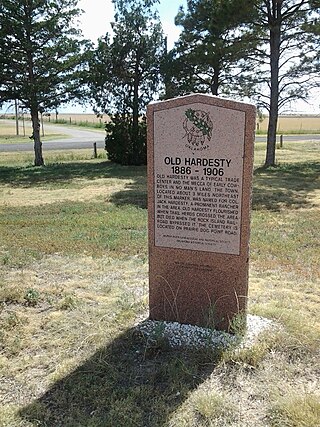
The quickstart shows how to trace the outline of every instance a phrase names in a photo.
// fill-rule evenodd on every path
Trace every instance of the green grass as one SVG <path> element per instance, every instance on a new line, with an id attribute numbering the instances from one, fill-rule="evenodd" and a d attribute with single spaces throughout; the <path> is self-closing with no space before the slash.
<path id="1" fill-rule="evenodd" d="M 78 161 L 82 162 L 85 168 L 87 161 L 90 161 L 89 168 L 91 164 L 95 162 L 92 149 L 79 149 L 77 150 L 61 150 L 63 151 L 56 150 L 44 151 L 46 166 L 55 165 L 56 168 L 59 165 L 66 170 L 68 166 L 71 162 Z M 21 165 L 23 171 L 27 168 L 33 168 L 34 160 L 34 153 L 30 151 L 31 152 L 1 152 L 0 165 L 4 173 L 6 167 L 10 170 L 15 169 Z M 100 162 L 102 158 L 106 159 L 105 153 L 99 153 L 96 162 Z M 13 171 L 13 173 L 18 173 L 18 171 Z M 37 172 L 29 172 L 33 174 Z"/>
<path id="2" fill-rule="evenodd" d="M 29 253 L 32 253 L 33 257 L 38 258 L 46 254 L 58 253 L 67 255 L 86 254 L 93 256 L 101 256 L 105 254 L 118 257 L 122 255 L 135 254 L 146 256 L 146 212 L 141 213 L 140 208 L 128 205 L 124 207 L 111 205 L 107 206 L 103 203 L 74 203 L 70 202 L 61 204 L 49 204 L 39 207 L 26 207 L 6 209 L 0 214 L 0 221 L 2 225 L 2 244 L 10 249 L 10 258 L 22 248 L 28 248 Z M 8 251 L 2 257 L 8 257 Z M 9 260 L 5 262 L 10 265 Z"/>
<path id="3" fill-rule="evenodd" d="M 146 177 L 145 167 L 121 167 L 101 159 L 92 159 L 90 150 L 45 153 L 47 167 L 32 168 L 32 153 L 5 153 L 0 160 L 0 427 L 89 427 L 123 426 L 178 427 L 232 426 L 237 427 L 316 427 L 319 417 L 319 353 L 320 325 L 318 312 L 319 302 L 320 216 L 319 143 L 288 143 L 285 149 L 277 150 L 278 167 L 263 170 L 264 145 L 256 144 L 251 241 L 251 258 L 248 311 L 276 320 L 280 326 L 250 348 L 209 351 L 171 350 L 165 342 L 149 343 L 133 326 L 147 315 L 148 291 Z"/>
<path id="4" fill-rule="evenodd" d="M 104 120 L 98 121 L 100 122 L 95 122 L 88 120 L 79 120 L 81 121 L 76 120 L 56 119 L 58 120 L 54 120 L 50 123 L 62 125 L 69 125 L 81 127 L 97 129 L 103 129 L 105 128 L 105 124 Z"/>

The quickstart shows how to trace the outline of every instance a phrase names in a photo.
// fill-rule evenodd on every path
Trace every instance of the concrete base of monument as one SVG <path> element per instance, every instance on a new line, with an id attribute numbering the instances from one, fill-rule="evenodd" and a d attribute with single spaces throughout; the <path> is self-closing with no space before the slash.
<path id="1" fill-rule="evenodd" d="M 151 341 L 159 341 L 164 340 L 171 348 L 227 348 L 235 345 L 243 348 L 252 346 L 257 340 L 261 333 L 279 327 L 276 323 L 268 319 L 252 315 L 247 315 L 247 326 L 244 335 L 231 334 L 221 331 L 214 330 L 193 325 L 181 324 L 177 322 L 173 322 L 146 320 L 138 324 L 137 328 L 142 334 L 146 338 Z"/>

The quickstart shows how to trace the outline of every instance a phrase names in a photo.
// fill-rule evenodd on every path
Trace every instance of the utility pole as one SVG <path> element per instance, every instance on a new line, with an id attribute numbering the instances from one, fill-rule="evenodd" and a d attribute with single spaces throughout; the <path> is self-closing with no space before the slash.
<path id="1" fill-rule="evenodd" d="M 25 136 L 25 123 L 24 110 L 22 113 L 23 127 L 23 136 Z"/>
<path id="2" fill-rule="evenodd" d="M 15 99 L 15 113 L 16 129 L 16 134 L 18 137 L 19 133 L 19 125 L 18 116 L 19 110 L 18 101 L 19 100 Z"/>

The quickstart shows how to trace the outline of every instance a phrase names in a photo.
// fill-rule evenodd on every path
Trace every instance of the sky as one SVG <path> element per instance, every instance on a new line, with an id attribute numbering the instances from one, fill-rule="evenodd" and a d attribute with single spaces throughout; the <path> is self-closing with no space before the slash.
<path id="1" fill-rule="evenodd" d="M 79 8 L 83 10 L 83 13 L 79 19 L 79 26 L 81 29 L 84 37 L 96 42 L 99 37 L 111 32 L 111 27 L 110 23 L 113 21 L 114 11 L 113 5 L 111 0 L 79 0 L 78 4 Z M 187 0 L 161 0 L 157 6 L 165 35 L 167 36 L 168 44 L 168 48 L 171 49 L 178 38 L 181 29 L 174 24 L 174 19 L 178 12 L 180 5 L 186 5 Z M 301 101 L 295 103 L 290 106 L 290 113 L 320 114 L 320 90 L 313 92 L 309 104 Z M 92 110 L 90 107 L 73 106 L 70 105 L 60 108 L 60 112 L 77 113 L 87 112 L 91 114 Z"/>
<path id="2" fill-rule="evenodd" d="M 80 24 L 84 37 L 96 42 L 99 37 L 106 34 L 106 32 L 111 32 L 110 22 L 112 22 L 114 13 L 113 5 L 111 0 L 79 0 L 78 5 L 84 12 L 80 20 Z M 167 37 L 169 49 L 173 47 L 174 42 L 179 38 L 180 28 L 174 25 L 174 19 L 177 14 L 180 5 L 186 5 L 187 0 L 160 0 L 160 2 L 157 6 L 160 16 L 164 32 Z M 316 114 L 320 114 L 320 91 L 315 91 L 308 104 L 302 101 L 298 101 L 290 106 L 290 112 Z"/>
<path id="3" fill-rule="evenodd" d="M 81 28 L 84 38 L 89 39 L 96 42 L 99 37 L 104 36 L 108 31 L 109 35 L 112 32 L 110 23 L 113 21 L 114 13 L 114 8 L 111 0 L 79 0 L 78 7 L 84 11 L 80 18 L 79 27 Z M 165 36 L 167 36 L 168 49 L 171 49 L 178 38 L 181 29 L 174 24 L 174 19 L 178 12 L 180 6 L 186 5 L 187 0 L 160 0 L 160 2 L 157 6 Z M 59 109 L 61 112 L 76 113 L 80 113 L 84 112 L 91 113 L 92 111 L 91 107 L 75 106 L 69 105 Z"/>
<path id="4" fill-rule="evenodd" d="M 114 14 L 114 8 L 111 0 L 79 0 L 78 7 L 84 11 L 84 12 L 80 20 L 80 24 L 84 37 L 96 41 L 101 36 L 111 31 L 110 21 L 112 22 Z M 174 23 L 174 19 L 178 12 L 179 6 L 186 4 L 186 0 L 160 0 L 160 2 L 157 6 L 160 16 L 164 32 L 168 39 L 168 49 L 172 48 L 174 43 L 178 38 L 180 31 L 179 27 L 176 27 Z"/>

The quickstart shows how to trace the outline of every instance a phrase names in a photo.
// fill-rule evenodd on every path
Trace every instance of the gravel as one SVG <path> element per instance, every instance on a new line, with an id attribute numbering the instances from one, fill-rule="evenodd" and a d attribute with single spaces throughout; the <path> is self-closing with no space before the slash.
<path id="1" fill-rule="evenodd" d="M 242 347 L 249 347 L 255 343 L 260 333 L 264 331 L 276 328 L 277 326 L 273 321 L 259 316 L 247 315 L 247 327 L 244 336 L 234 335 L 224 332 L 209 329 L 192 325 L 185 324 L 181 324 L 177 322 L 173 322 L 146 320 L 137 325 L 137 329 L 151 342 L 154 341 L 156 342 L 161 339 L 165 339 L 168 344 L 173 348 L 226 348 L 236 344 Z"/>

